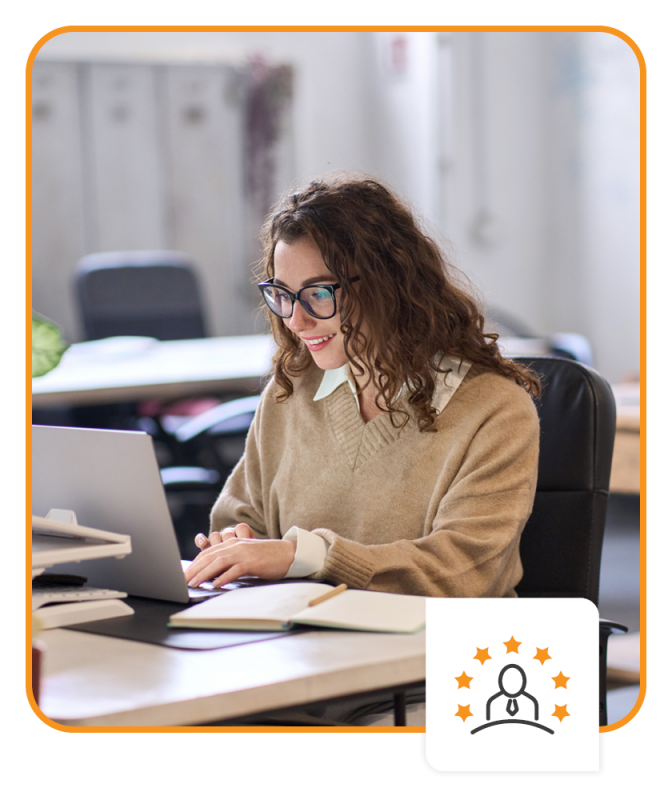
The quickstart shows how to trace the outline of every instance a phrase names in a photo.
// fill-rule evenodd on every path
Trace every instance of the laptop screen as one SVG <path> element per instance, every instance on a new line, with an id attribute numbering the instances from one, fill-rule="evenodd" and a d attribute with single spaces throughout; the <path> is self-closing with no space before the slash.
<path id="1" fill-rule="evenodd" d="M 78 524 L 131 536 L 132 553 L 122 559 L 106 558 L 61 566 L 51 571 L 85 576 L 90 586 L 123 591 L 133 595 L 176 602 L 188 602 L 189 595 L 183 574 L 178 547 L 150 435 L 142 432 L 42 426 L 34 425 L 32 431 L 32 513 L 44 517 L 53 508 L 75 511 Z"/>

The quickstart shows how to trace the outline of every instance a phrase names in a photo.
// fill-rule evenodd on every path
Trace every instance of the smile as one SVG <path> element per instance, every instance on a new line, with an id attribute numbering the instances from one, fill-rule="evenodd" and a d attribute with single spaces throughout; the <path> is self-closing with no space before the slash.
<path id="1" fill-rule="evenodd" d="M 306 344 L 310 350 L 322 349 L 330 340 L 334 338 L 336 334 L 335 333 L 327 336 L 313 339 L 302 339 Z"/>
<path id="2" fill-rule="evenodd" d="M 318 344 L 329 339 L 333 338 L 336 334 L 332 334 L 327 336 L 315 339 L 304 339 L 305 343 L 313 345 Z"/>

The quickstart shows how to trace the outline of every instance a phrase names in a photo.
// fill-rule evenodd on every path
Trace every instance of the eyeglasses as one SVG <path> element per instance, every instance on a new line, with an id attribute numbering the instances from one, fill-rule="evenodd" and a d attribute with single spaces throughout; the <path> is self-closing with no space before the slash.
<path id="1" fill-rule="evenodd" d="M 340 284 L 320 284 L 303 287 L 296 295 L 284 287 L 275 285 L 271 279 L 258 285 L 267 306 L 273 313 L 282 318 L 291 318 L 294 308 L 294 302 L 298 300 L 307 313 L 318 319 L 330 319 L 336 314 L 336 302 L 335 291 L 340 288 Z M 359 276 L 351 278 L 352 283 L 359 280 Z"/>

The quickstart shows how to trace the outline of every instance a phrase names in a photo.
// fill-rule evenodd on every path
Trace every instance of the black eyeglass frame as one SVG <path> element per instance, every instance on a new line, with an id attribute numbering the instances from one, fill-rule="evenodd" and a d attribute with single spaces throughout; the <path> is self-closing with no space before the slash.
<path id="1" fill-rule="evenodd" d="M 272 278 L 257 285 L 267 306 L 272 313 L 283 319 L 289 319 L 293 314 L 295 300 L 298 301 L 303 309 L 311 316 L 317 319 L 330 319 L 337 314 L 337 305 L 335 295 L 335 291 L 341 287 L 340 283 L 332 284 L 311 284 L 303 287 L 297 293 L 293 293 L 286 287 L 275 284 Z M 300 296 L 304 290 L 315 288 L 327 289 L 331 295 L 334 305 L 334 309 L 333 313 L 326 317 L 316 315 L 302 300 Z M 265 287 L 282 288 L 290 298 L 292 302 L 291 310 L 288 315 L 283 315 L 274 310 L 270 305 L 264 291 Z M 355 276 L 350 280 L 353 282 L 360 280 L 360 276 Z"/>

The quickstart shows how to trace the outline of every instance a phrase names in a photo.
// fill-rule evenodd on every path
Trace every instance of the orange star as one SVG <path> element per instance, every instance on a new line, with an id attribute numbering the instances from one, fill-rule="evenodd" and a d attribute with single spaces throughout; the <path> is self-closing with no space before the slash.
<path id="1" fill-rule="evenodd" d="M 555 688 L 567 688 L 567 681 L 571 678 L 567 676 L 564 676 L 561 671 L 558 675 L 552 678 L 555 683 Z"/>
<path id="2" fill-rule="evenodd" d="M 537 648 L 537 653 L 534 657 L 534 659 L 538 659 L 542 665 L 546 662 L 544 661 L 551 659 L 551 657 L 548 653 L 548 648 L 543 649 Z"/>
<path id="3" fill-rule="evenodd" d="M 521 642 L 515 640 L 513 635 L 509 641 L 504 643 L 507 649 L 507 654 L 511 652 L 518 653 L 518 648 Z"/>
<path id="4" fill-rule="evenodd" d="M 462 706 L 458 704 L 458 710 L 455 716 L 459 716 L 465 723 L 468 717 L 473 716 L 470 710 L 470 705 Z"/>
<path id="5" fill-rule="evenodd" d="M 561 723 L 565 717 L 570 716 L 569 712 L 567 710 L 567 705 L 560 706 L 556 704 L 555 706 L 555 710 L 552 716 L 556 716 Z"/>
<path id="6" fill-rule="evenodd" d="M 477 654 L 473 658 L 479 660 L 482 665 L 486 662 L 484 661 L 491 659 L 488 652 L 488 647 L 481 649 L 477 648 Z"/>
<path id="7" fill-rule="evenodd" d="M 470 689 L 470 682 L 473 678 L 466 675 L 467 674 L 463 671 L 462 675 L 455 678 L 458 682 L 458 688 L 465 688 Z"/>

